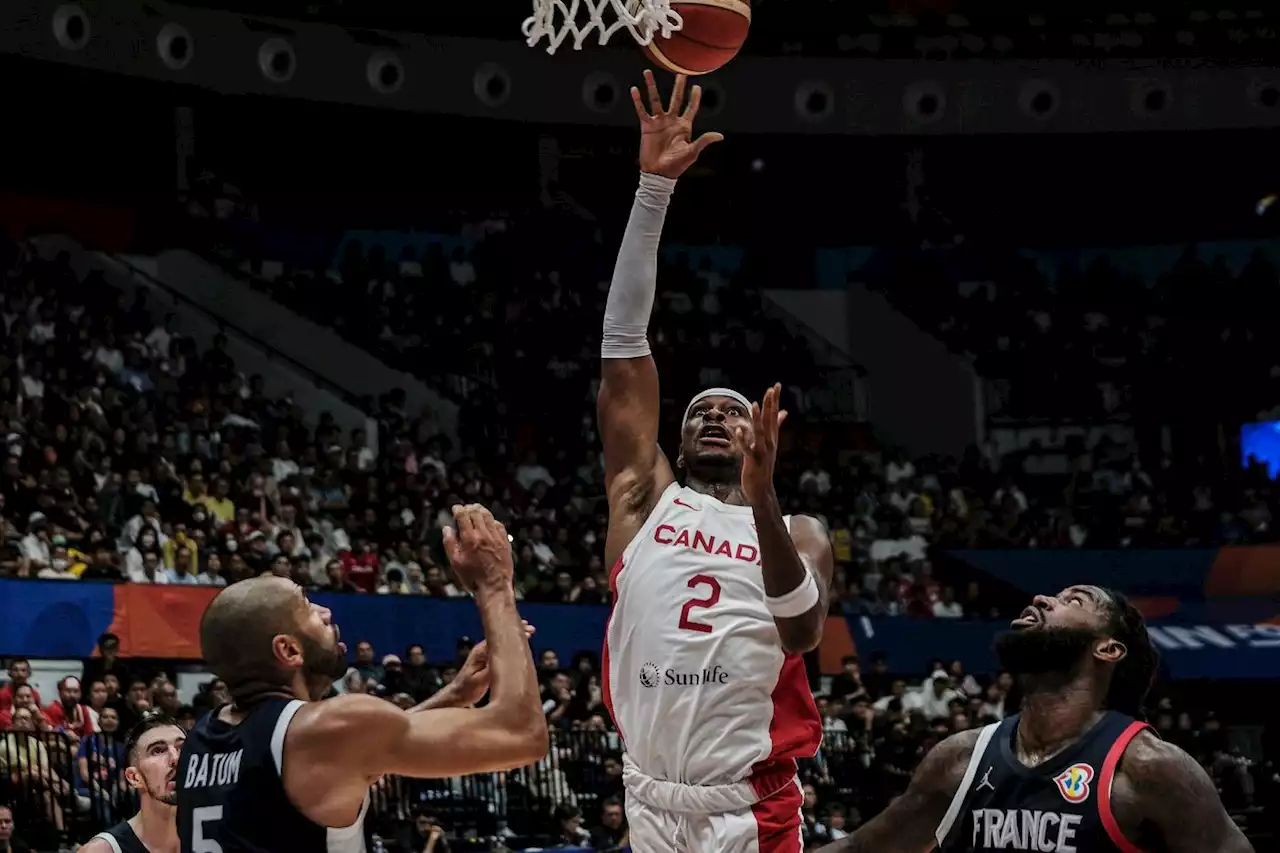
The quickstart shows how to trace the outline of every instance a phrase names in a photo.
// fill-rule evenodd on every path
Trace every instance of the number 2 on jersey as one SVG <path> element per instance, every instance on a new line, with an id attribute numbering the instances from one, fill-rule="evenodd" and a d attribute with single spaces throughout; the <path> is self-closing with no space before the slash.
<path id="1" fill-rule="evenodd" d="M 690 614 L 695 610 L 707 609 L 718 603 L 721 595 L 721 586 L 715 578 L 709 575 L 699 574 L 689 579 L 687 586 L 691 589 L 696 589 L 700 587 L 709 587 L 710 593 L 704 598 L 693 598 L 685 602 L 681 610 L 681 615 L 679 625 L 680 629 L 704 633 L 709 633 L 713 630 L 710 624 L 693 620 Z"/>

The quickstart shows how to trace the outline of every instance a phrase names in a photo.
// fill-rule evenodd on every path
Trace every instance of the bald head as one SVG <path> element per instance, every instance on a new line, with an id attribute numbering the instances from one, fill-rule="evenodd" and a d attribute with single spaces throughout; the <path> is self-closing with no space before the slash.
<path id="1" fill-rule="evenodd" d="M 275 638 L 281 635 L 301 636 L 307 614 L 306 601 L 297 585 L 283 578 L 269 576 L 249 579 L 229 585 L 216 596 L 205 611 L 201 623 L 201 639 L 202 655 L 212 671 L 226 681 L 233 696 L 237 701 L 249 694 L 273 687 L 285 686 L 291 676 L 275 652 Z"/>

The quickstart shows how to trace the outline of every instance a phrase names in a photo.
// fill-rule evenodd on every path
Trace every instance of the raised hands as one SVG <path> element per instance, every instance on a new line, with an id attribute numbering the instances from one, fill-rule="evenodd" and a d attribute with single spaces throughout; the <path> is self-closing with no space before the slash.
<path id="1" fill-rule="evenodd" d="M 691 166 L 706 147 L 723 139 L 721 134 L 714 132 L 704 133 L 695 140 L 692 138 L 693 126 L 701 101 L 701 86 L 694 85 L 686 106 L 684 102 L 687 79 L 687 75 L 677 75 L 669 104 L 664 108 L 653 72 L 646 69 L 644 76 L 648 105 L 647 109 L 639 88 L 632 87 L 631 95 L 641 126 L 642 133 L 639 158 L 641 171 L 670 178 L 678 178 Z"/>
<path id="2" fill-rule="evenodd" d="M 775 384 L 766 391 L 763 403 L 752 403 L 752 429 L 750 437 L 740 426 L 735 437 L 743 452 L 742 475 L 742 489 L 749 503 L 754 506 L 770 497 L 773 489 L 773 477 L 776 460 L 780 427 L 786 420 L 787 412 L 780 409 L 781 384 Z"/>
<path id="3" fill-rule="evenodd" d="M 443 530 L 444 547 L 451 566 L 461 584 L 469 591 L 475 593 L 480 586 L 495 585 L 510 587 L 514 570 L 510 542 L 505 527 L 484 507 L 477 504 L 457 505 L 452 508 L 456 526 Z"/>

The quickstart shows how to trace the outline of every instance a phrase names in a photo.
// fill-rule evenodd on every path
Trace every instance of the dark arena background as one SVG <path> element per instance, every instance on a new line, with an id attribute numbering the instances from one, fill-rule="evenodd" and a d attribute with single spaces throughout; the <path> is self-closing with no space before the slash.
<path id="1" fill-rule="evenodd" d="M 201 664 L 197 622 L 217 586 L 267 571 L 292 577 L 332 609 L 354 651 L 342 688 L 413 705 L 448 683 L 481 630 L 474 603 L 457 591 L 440 542 L 448 507 L 461 498 L 487 503 L 513 533 L 521 611 L 531 622 L 553 745 L 544 761 L 514 772 L 430 782 L 386 777 L 373 790 L 374 849 L 409 852 L 620 846 L 621 744 L 601 697 L 600 652 L 609 599 L 595 398 L 604 296 L 636 181 L 637 131 L 628 92 L 646 65 L 627 35 L 550 56 L 522 41 L 528 3 L 211 0 L 205 3 L 8 0 L 0 9 L 3 116 L 0 402 L 8 451 L 0 475 L 0 648 L 10 683 L 0 690 L 0 850 L 69 850 L 137 808 L 117 760 L 124 731 L 151 705 L 190 722 L 219 700 L 219 681 Z M 730 384 L 752 395 L 780 380 L 790 410 L 775 485 L 789 507 L 826 520 L 838 567 L 823 645 L 807 661 L 827 732 L 820 753 L 802 766 L 806 845 L 837 839 L 880 811 L 938 739 L 1016 709 L 990 643 L 1035 594 L 1085 582 L 1122 589 L 1140 603 L 1163 661 L 1149 716 L 1160 733 L 1200 760 L 1258 851 L 1277 849 L 1276 683 L 1280 675 L 1280 212 L 1280 76 L 1276 11 L 1263 4 L 1062 2 L 758 0 L 743 55 L 707 77 L 699 128 L 726 134 L 682 180 L 666 224 L 652 339 L 664 385 L 664 447 L 673 448 L 685 399 L 706 385 Z M 81 680 L 84 711 L 69 722 L 59 695 L 67 675 Z"/>

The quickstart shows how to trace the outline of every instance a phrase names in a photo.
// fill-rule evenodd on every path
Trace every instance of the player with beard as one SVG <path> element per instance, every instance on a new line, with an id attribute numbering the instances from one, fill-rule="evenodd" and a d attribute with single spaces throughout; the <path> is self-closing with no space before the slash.
<path id="1" fill-rule="evenodd" d="M 178 830 L 183 853 L 365 853 L 364 823 L 370 786 L 385 773 L 426 779 L 507 770 L 537 762 L 547 754 L 548 736 L 525 626 L 516 611 L 511 548 L 505 528 L 482 506 L 453 507 L 456 528 L 445 530 L 445 548 L 459 581 L 474 593 L 486 635 L 485 648 L 473 652 L 465 689 L 446 690 L 409 712 L 371 695 L 355 694 L 318 701 L 347 669 L 346 650 L 329 610 L 308 600 L 302 589 L 288 580 L 268 575 L 227 586 L 211 603 L 201 623 L 202 653 L 211 670 L 227 684 L 233 702 L 214 709 L 191 729 L 178 769 Z M 492 680 L 492 699 L 484 708 L 470 708 L 484 693 Z"/>
<path id="2" fill-rule="evenodd" d="M 1141 614 L 1122 594 L 1095 586 L 1079 585 L 1050 596 L 1039 595 L 996 641 L 1001 664 L 1017 676 L 1025 696 L 1020 711 L 1000 723 L 950 736 L 924 756 L 906 792 L 854 834 L 821 849 L 818 853 L 924 853 L 936 845 L 941 853 L 984 853 L 1006 850 L 1063 853 L 1251 853 L 1253 848 L 1223 808 L 1213 783 L 1201 766 L 1181 748 L 1161 740 L 1143 720 L 1145 700 L 1159 663 Z"/>
<path id="3" fill-rule="evenodd" d="M 821 741 L 821 724 L 801 655 L 820 643 L 834 558 L 827 531 L 814 517 L 784 515 L 772 482 L 780 429 L 786 417 L 778 384 L 769 388 L 757 405 L 730 388 L 709 388 L 694 396 L 683 413 L 680 445 L 674 468 L 658 444 L 661 394 L 646 332 L 655 297 L 657 253 L 664 217 L 677 180 L 719 134 L 691 135 L 701 93 L 695 85 L 684 108 L 685 76 L 677 76 L 670 102 L 663 105 L 652 73 L 646 72 L 647 108 L 638 89 L 631 92 L 641 127 L 639 184 L 612 278 L 603 323 L 598 415 L 603 446 L 609 522 L 605 549 L 615 601 L 604 648 L 604 698 L 625 742 L 626 811 L 633 847 L 646 853 L 680 850 L 701 853 L 800 853 L 802 792 L 796 777 L 796 759 L 814 755 Z"/>
<path id="4" fill-rule="evenodd" d="M 140 795 L 140 810 L 135 816 L 96 835 L 80 848 L 80 853 L 179 853 L 179 843 L 176 824 L 176 800 L 175 777 L 179 756 L 187 735 L 174 720 L 161 713 L 154 712 L 144 717 L 128 734 L 125 743 L 126 755 L 125 782 Z"/>

